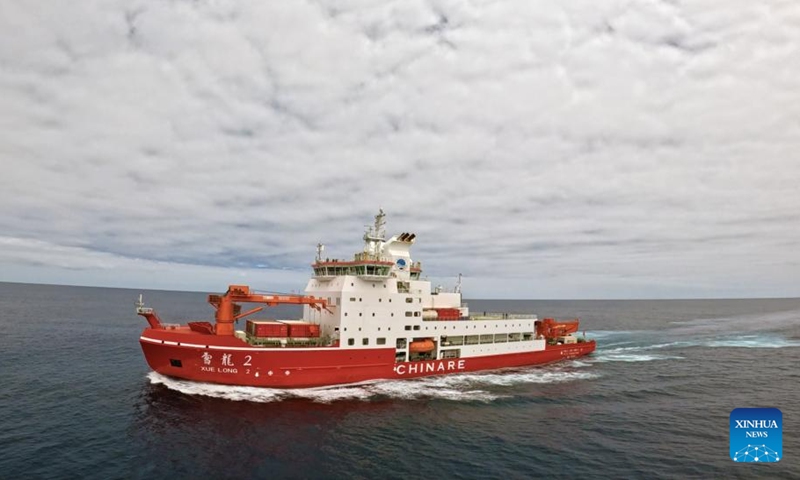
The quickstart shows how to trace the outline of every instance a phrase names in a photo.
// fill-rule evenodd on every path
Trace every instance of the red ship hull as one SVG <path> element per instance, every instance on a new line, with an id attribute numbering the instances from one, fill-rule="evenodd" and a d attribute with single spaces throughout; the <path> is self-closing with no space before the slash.
<path id="1" fill-rule="evenodd" d="M 506 354 L 396 363 L 394 348 L 349 349 L 340 347 L 296 348 L 274 348 L 254 347 L 232 336 L 205 335 L 191 332 L 146 328 L 139 339 L 147 362 L 154 371 L 167 376 L 194 381 L 233 385 L 278 388 L 304 388 L 348 384 L 381 379 L 403 379 L 543 364 L 587 355 L 595 350 L 597 344 L 593 341 L 570 344 L 548 345 L 544 350 Z"/>

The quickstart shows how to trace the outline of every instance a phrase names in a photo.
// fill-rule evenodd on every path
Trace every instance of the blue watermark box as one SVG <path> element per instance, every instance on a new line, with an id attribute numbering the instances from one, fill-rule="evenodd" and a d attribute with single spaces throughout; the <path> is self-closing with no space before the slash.
<path id="1" fill-rule="evenodd" d="M 745 463 L 751 462 L 764 463 L 777 462 L 782 459 L 782 412 L 776 408 L 737 408 L 730 413 L 730 456 L 733 461 Z"/>

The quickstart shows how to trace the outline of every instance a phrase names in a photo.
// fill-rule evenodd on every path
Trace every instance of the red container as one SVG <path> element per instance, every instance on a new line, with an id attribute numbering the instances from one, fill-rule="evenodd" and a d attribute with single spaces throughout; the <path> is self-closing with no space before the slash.
<path id="1" fill-rule="evenodd" d="M 309 332 L 311 337 L 319 337 L 320 335 L 320 326 L 317 324 L 310 324 L 309 327 Z"/>
<path id="2" fill-rule="evenodd" d="M 286 324 L 289 328 L 289 336 L 292 337 L 304 338 L 313 337 L 320 337 L 320 329 L 319 325 L 303 322 L 286 322 Z"/>
<path id="3" fill-rule="evenodd" d="M 286 324 L 276 321 L 265 321 L 247 320 L 247 332 L 251 335 L 257 337 L 285 337 L 289 336 L 289 328 Z"/>
<path id="4" fill-rule="evenodd" d="M 455 308 L 436 308 L 438 320 L 458 320 L 460 317 L 460 313 L 459 309 Z"/>

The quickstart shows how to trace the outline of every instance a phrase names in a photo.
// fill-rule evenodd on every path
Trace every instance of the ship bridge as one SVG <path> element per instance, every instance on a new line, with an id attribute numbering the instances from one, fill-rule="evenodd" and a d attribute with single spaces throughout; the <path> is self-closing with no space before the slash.
<path id="1" fill-rule="evenodd" d="M 338 259 L 322 258 L 323 244 L 318 244 L 317 259 L 312 265 L 315 279 L 323 282 L 347 275 L 355 276 L 363 280 L 376 282 L 396 278 L 401 281 L 419 280 L 422 269 L 421 263 L 412 261 L 410 254 L 410 248 L 416 238 L 416 234 L 406 232 L 392 236 L 388 241 L 385 237 L 385 213 L 381 210 L 376 216 L 374 225 L 368 227 L 363 238 L 365 243 L 363 251 L 355 254 L 353 260 L 348 261 Z"/>

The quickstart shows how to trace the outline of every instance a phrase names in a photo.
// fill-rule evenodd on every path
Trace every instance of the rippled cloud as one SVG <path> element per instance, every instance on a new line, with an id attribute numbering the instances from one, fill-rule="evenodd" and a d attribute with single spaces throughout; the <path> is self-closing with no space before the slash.
<path id="1" fill-rule="evenodd" d="M 763 5 L 739 0 L 597 2 L 385 1 L 240 2 L 208 1 L 4 2 L 0 12 L 0 158 L 4 170 L 0 178 L 0 280 L 218 290 L 241 274 L 275 289 L 302 289 L 317 242 L 325 243 L 331 256 L 347 257 L 360 248 L 360 233 L 380 205 L 389 213 L 389 232 L 414 231 L 419 236 L 415 251 L 433 281 L 452 284 L 454 275 L 464 272 L 466 296 L 531 298 L 753 296 L 796 296 L 800 256 L 800 100 L 800 71 L 795 62 L 800 46 L 800 3 L 776 0 Z"/>

